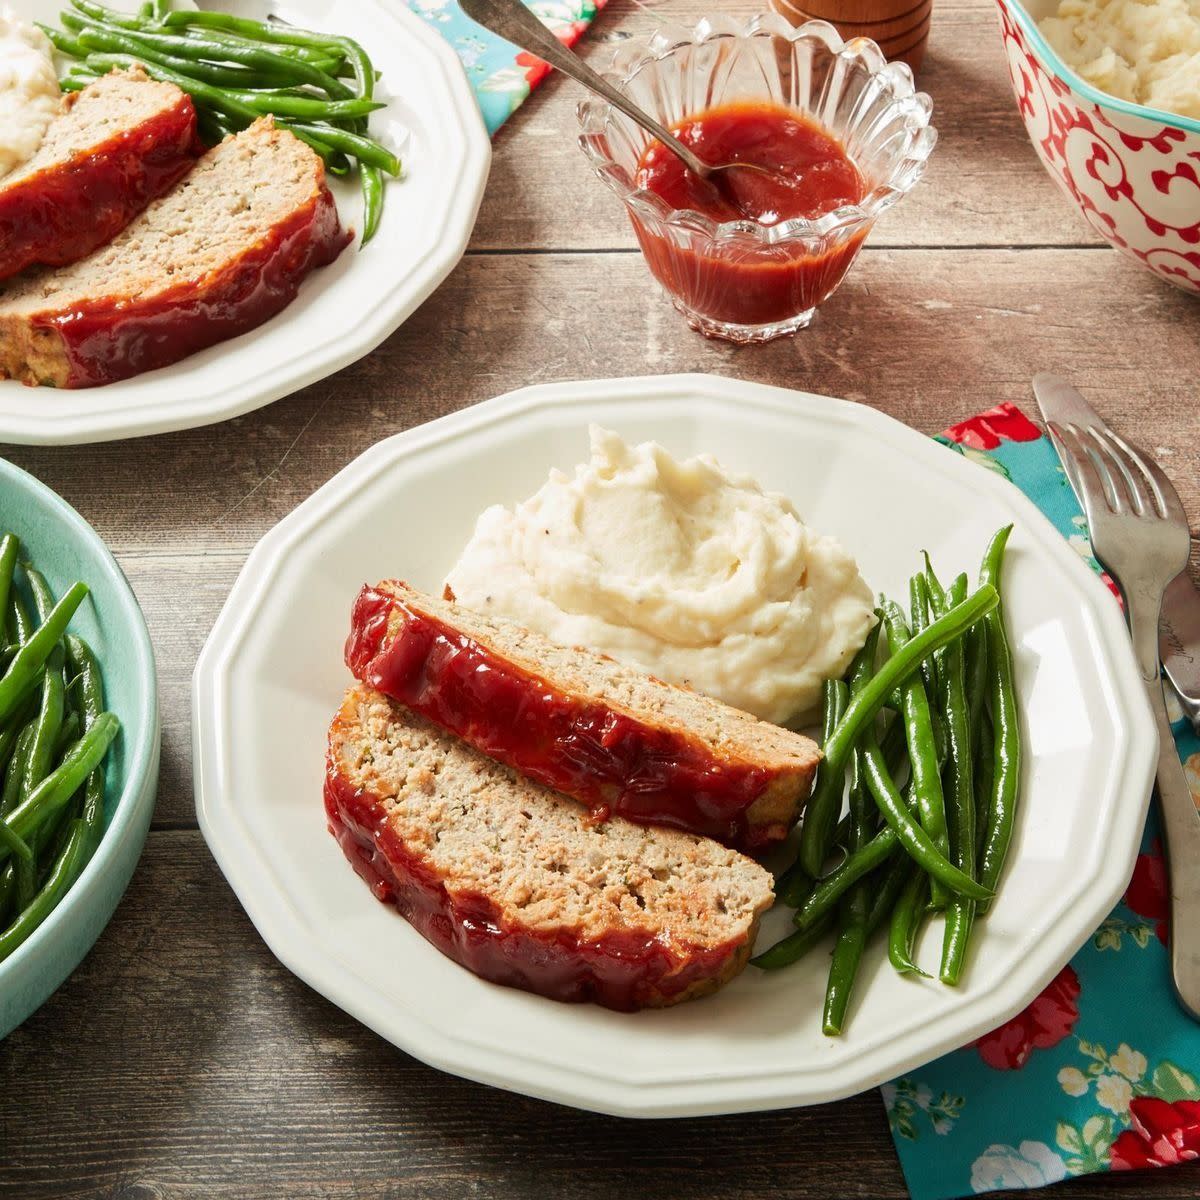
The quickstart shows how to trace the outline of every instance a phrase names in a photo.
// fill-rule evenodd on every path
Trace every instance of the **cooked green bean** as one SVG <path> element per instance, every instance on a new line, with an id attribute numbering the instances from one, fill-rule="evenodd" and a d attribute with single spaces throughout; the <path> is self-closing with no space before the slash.
<path id="1" fill-rule="evenodd" d="M 832 928 L 834 917 L 830 912 L 825 918 L 807 930 L 797 930 L 781 940 L 762 953 L 750 960 L 750 964 L 764 970 L 776 970 L 793 964 L 806 954 L 826 937 Z"/>
<path id="2" fill-rule="evenodd" d="M 902 889 L 912 874 L 919 873 L 920 869 L 913 864 L 906 854 L 896 849 L 879 872 L 881 876 L 868 917 L 868 934 L 875 932 L 885 921 L 889 920 Z"/>
<path id="3" fill-rule="evenodd" d="M 6 534 L 0 542 L 0 614 L 6 614 L 9 609 L 9 596 L 11 591 L 14 573 L 20 546 L 19 540 L 11 534 Z"/>
<path id="4" fill-rule="evenodd" d="M 1012 835 L 1018 799 L 1021 747 L 1012 659 L 1005 630 L 1002 609 L 997 605 L 985 618 L 991 674 L 990 706 L 993 725 L 993 777 L 986 837 L 980 859 L 979 880 L 994 892 L 1003 869 Z M 995 591 L 1000 585 L 1006 545 L 1012 530 L 1011 524 L 997 532 L 985 553 L 980 578 Z M 980 905 L 980 912 L 987 911 L 987 902 Z"/>
<path id="5" fill-rule="evenodd" d="M 88 859 L 88 833 L 83 820 L 76 820 L 54 862 L 43 886 L 30 903 L 0 935 L 0 961 L 7 957 L 29 937 L 32 933 L 50 914 L 77 879 Z"/>
<path id="6" fill-rule="evenodd" d="M 935 739 L 929 699 L 921 675 L 914 673 L 900 684 L 901 713 L 904 721 L 911 768 L 912 788 L 921 823 L 938 854 L 945 860 L 949 855 L 949 844 L 938 747 Z M 883 605 L 888 650 L 894 656 L 902 653 L 913 641 L 901 610 L 893 602 Z M 940 882 L 933 890 L 934 905 L 945 903 L 945 894 Z M 916 637 L 923 637 L 940 622 L 936 621 Z"/>
<path id="7" fill-rule="evenodd" d="M 3 787 L 0 791 L 0 816 L 5 817 L 16 807 L 20 800 L 20 788 L 37 718 L 27 722 L 18 735 L 5 777 Z"/>
<path id="8" fill-rule="evenodd" d="M 15 708 L 65 631 L 68 624 L 88 591 L 86 584 L 77 581 L 64 595 L 41 625 L 22 644 L 0 681 L 0 720 L 9 715 Z"/>
<path id="9" fill-rule="evenodd" d="M 20 836 L 26 837 L 69 801 L 93 769 L 101 762 L 120 728 L 115 714 L 104 712 L 70 749 L 55 770 L 42 781 L 29 797 L 14 809 L 9 818 L 9 823 Z M 0 846 L 0 859 L 7 856 L 4 848 Z"/>
<path id="10" fill-rule="evenodd" d="M 401 161 L 381 144 L 365 136 L 329 126 L 317 126 L 285 119 L 279 123 L 297 133 L 303 132 L 320 139 L 332 147 L 356 158 L 362 163 L 376 166 L 390 176 L 399 177 L 402 172 Z"/>
<path id="11" fill-rule="evenodd" d="M 65 687 L 61 662 L 63 653 L 59 647 L 54 647 L 42 677 L 40 710 L 34 724 L 34 732 L 21 780 L 20 797 L 25 800 L 51 769 L 55 748 L 64 719 L 65 705 Z"/>
<path id="12" fill-rule="evenodd" d="M 996 606 L 998 598 L 994 588 L 984 584 L 965 600 L 901 647 L 884 662 L 877 673 L 858 696 L 853 698 L 833 735 L 824 748 L 824 763 L 810 804 L 830 804 L 826 792 L 839 792 L 844 784 L 843 775 L 849 756 L 863 729 L 877 714 L 894 688 L 914 675 L 925 657 L 960 636 L 978 620 Z M 821 867 L 819 861 L 813 870 L 807 857 L 804 862 L 805 869 L 815 876 Z"/>
<path id="13" fill-rule="evenodd" d="M 969 702 L 966 694 L 965 651 L 963 639 L 947 647 L 944 662 L 944 702 L 950 752 L 947 768 L 947 810 L 950 816 L 951 850 L 955 865 L 967 875 L 974 877 L 976 861 L 976 819 Z M 948 907 L 940 977 L 944 983 L 953 986 L 958 983 L 964 964 L 975 913 L 975 902 L 959 894 Z M 947 593 L 947 604 L 962 603 L 967 591 L 967 576 L 959 575 Z"/>
<path id="14" fill-rule="evenodd" d="M 89 60 L 94 54 L 112 53 L 127 54 L 144 65 L 156 65 L 213 86 L 245 88 L 260 76 L 248 68 L 191 60 L 168 54 L 147 45 L 135 36 L 85 23 L 79 31 L 76 41 L 81 51 L 79 57 Z"/>
<path id="15" fill-rule="evenodd" d="M 889 960 L 894 968 L 901 973 L 927 975 L 917 965 L 913 957 L 916 935 L 926 908 L 926 900 L 928 889 L 928 877 L 919 870 L 912 872 L 892 912 L 889 926 L 888 947 Z"/>
<path id="16" fill-rule="evenodd" d="M 850 996 L 867 940 L 867 929 L 865 921 L 849 917 L 843 922 L 834 950 L 826 992 L 823 1016 L 823 1031 L 828 1036 L 838 1036 L 842 1030 Z"/>
<path id="17" fill-rule="evenodd" d="M 361 186 L 363 198 L 363 228 L 361 244 L 365 245 L 373 238 L 380 224 L 384 194 L 384 181 L 382 173 L 378 167 L 364 162 L 360 168 Z"/>
<path id="18" fill-rule="evenodd" d="M 811 881 L 820 875 L 831 845 L 831 835 L 842 803 L 844 782 L 844 767 L 832 767 L 823 759 L 817 770 L 818 782 L 805 810 L 802 826 L 798 863 L 806 879 Z M 829 680 L 824 684 L 822 693 L 823 729 L 822 745 L 828 745 L 847 705 L 849 694 L 848 686 L 842 680 Z M 836 770 L 839 776 L 828 788 L 822 789 L 819 782 L 828 771 Z M 781 897 L 792 907 L 798 907 L 799 897 L 792 888 Z"/>
<path id="19" fill-rule="evenodd" d="M 270 24 L 221 12 L 209 10 L 192 11 L 188 10 L 176 10 L 166 14 L 162 23 L 168 27 L 196 27 L 237 33 L 251 39 L 267 40 L 283 44 L 304 46 L 319 45 L 336 47 L 340 41 L 336 35 L 328 35 L 298 29 L 288 24 Z"/>

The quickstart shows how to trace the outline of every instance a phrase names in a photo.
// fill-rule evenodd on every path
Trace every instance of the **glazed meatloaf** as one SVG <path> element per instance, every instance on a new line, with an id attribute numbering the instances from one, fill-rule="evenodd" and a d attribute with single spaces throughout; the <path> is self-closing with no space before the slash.
<path id="1" fill-rule="evenodd" d="M 36 264 L 61 265 L 76 261 L 108 242 L 154 199 L 170 189 L 188 172 L 201 148 L 196 137 L 196 117 L 191 99 L 175 86 L 150 79 L 140 68 L 110 73 L 79 92 L 64 97 L 62 113 L 50 124 L 40 148 L 32 158 L 0 180 L 0 280 Z"/>
<path id="2" fill-rule="evenodd" d="M 734 977 L 747 962 L 761 915 L 772 902 L 771 877 L 759 864 L 716 842 L 673 830 L 649 829 L 618 819 L 595 824 L 580 805 L 514 773 L 369 687 L 358 685 L 349 691 L 330 729 L 325 797 L 329 826 L 353 866 L 381 900 L 392 902 L 417 930 L 442 952 L 483 978 L 564 1001 L 591 1001 L 620 1011 L 669 1005 L 710 993 Z"/>
<path id="3" fill-rule="evenodd" d="M 562 647 L 518 625 L 478 614 L 453 602 L 425 595 L 396 580 L 362 589 L 354 606 L 345 660 L 355 676 L 509 766 L 588 805 L 601 816 L 611 813 L 639 823 L 674 826 L 743 848 L 757 847 L 784 837 L 809 793 L 820 751 L 809 739 L 584 649 Z"/>
<path id="4" fill-rule="evenodd" d="M 85 387 L 109 382 L 156 368 L 259 325 L 290 303 L 307 274 L 337 257 L 351 237 L 341 227 L 320 157 L 288 131 L 275 128 L 268 117 L 211 149 L 175 188 L 154 202 L 106 247 L 71 266 L 25 275 L 0 288 L 0 376 L 59 387 Z"/>

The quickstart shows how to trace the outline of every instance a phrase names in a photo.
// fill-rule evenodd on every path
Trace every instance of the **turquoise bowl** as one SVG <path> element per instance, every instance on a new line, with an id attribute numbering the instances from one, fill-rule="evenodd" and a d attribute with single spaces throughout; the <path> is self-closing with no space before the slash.
<path id="1" fill-rule="evenodd" d="M 23 554 L 30 556 L 58 595 L 79 578 L 92 589 L 72 621 L 71 629 L 89 640 L 102 666 L 107 705 L 121 720 L 121 731 L 108 756 L 104 836 L 92 860 L 49 918 L 0 967 L 0 1038 L 24 1021 L 56 990 L 82 960 L 109 921 L 130 880 L 144 844 L 154 806 L 158 775 L 160 736 L 155 661 L 145 620 L 126 577 L 97 533 L 71 506 L 32 476 L 0 458 L 0 526 L 21 538 Z"/>

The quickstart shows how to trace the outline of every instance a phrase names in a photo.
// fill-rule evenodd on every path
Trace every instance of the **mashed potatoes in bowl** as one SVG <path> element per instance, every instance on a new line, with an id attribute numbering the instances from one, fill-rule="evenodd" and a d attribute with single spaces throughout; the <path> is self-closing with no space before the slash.
<path id="1" fill-rule="evenodd" d="M 786 497 L 763 490 L 752 478 L 728 472 L 708 454 L 680 462 L 655 443 L 628 445 L 614 432 L 592 427 L 590 459 L 569 475 L 556 470 L 534 495 L 510 509 L 499 505 L 486 509 L 446 583 L 457 600 L 470 608 L 516 621 L 566 645 L 582 645 L 777 723 L 797 723 L 814 713 L 824 680 L 842 675 L 874 624 L 872 593 L 846 548 L 806 526 Z"/>
<path id="2" fill-rule="evenodd" d="M 1061 0 L 1053 16 L 1043 17 L 1038 26 L 1053 49 L 1083 79 L 1115 98 L 1200 119 L 1200 0 Z"/>

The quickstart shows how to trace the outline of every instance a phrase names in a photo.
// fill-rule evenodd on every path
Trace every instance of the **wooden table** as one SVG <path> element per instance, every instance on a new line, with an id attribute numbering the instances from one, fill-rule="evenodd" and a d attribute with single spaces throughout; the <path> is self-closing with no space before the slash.
<path id="1" fill-rule="evenodd" d="M 92 521 L 117 554 L 146 611 L 159 660 L 164 752 L 157 814 L 139 870 L 112 923 L 71 981 L 0 1048 L 0 1190 L 15 1197 L 118 1196 L 447 1197 L 706 1197 L 714 1199 L 905 1195 L 877 1093 L 820 1108 L 720 1119 L 635 1123 L 578 1113 L 453 1079 L 404 1056 L 297 981 L 266 949 L 214 865 L 197 829 L 192 804 L 189 681 L 197 653 L 247 553 L 267 528 L 378 439 L 524 383 L 625 374 L 708 371 L 836 395 L 878 407 L 928 433 L 1003 399 L 1030 405 L 1029 378 L 1042 368 L 1062 372 L 1163 458 L 1194 517 L 1200 518 L 1200 306 L 1101 244 L 1060 197 L 1032 153 L 1010 95 L 992 9 L 986 0 L 939 0 L 923 84 L 933 96 L 941 140 L 925 183 L 881 223 L 846 284 L 807 334 L 762 348 L 736 349 L 690 333 L 649 280 L 619 205 L 590 175 L 574 142 L 575 86 L 552 78 L 498 136 L 492 177 L 469 254 L 432 299 L 373 355 L 336 376 L 238 421 L 169 436 L 76 449 L 9 448 L 9 456 L 57 490 Z M 1200 1193 L 1200 1167 L 1140 1176 L 1095 1177 L 1059 1187 L 1061 1195 L 1186 1197 Z M 587 42 L 590 55 L 603 59 L 616 39 L 659 23 L 626 0 L 615 0 Z M 673 0 L 671 15 L 686 20 L 704 11 L 698 0 Z"/>

